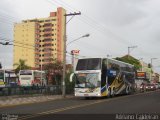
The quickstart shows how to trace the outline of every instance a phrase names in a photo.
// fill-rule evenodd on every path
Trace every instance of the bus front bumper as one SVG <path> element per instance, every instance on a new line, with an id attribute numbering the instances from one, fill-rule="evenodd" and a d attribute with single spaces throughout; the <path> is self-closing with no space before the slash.
<path id="1" fill-rule="evenodd" d="M 101 97 L 101 94 L 99 93 L 75 93 L 75 97 Z"/>

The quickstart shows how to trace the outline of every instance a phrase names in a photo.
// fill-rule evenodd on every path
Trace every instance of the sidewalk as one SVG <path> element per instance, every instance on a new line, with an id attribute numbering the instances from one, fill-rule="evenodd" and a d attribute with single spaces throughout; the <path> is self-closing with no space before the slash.
<path id="1" fill-rule="evenodd" d="M 62 96 L 63 95 L 36 95 L 34 96 L 14 96 L 0 97 L 0 107 L 12 106 L 24 104 L 37 103 L 42 102 L 55 100 L 60 99 L 64 99 Z M 74 96 L 72 95 L 66 95 L 66 97 L 64 98 L 71 98 Z"/>

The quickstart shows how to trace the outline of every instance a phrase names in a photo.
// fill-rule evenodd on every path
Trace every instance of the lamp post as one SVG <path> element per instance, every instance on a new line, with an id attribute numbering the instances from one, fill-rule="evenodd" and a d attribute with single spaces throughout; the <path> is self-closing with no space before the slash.
<path id="1" fill-rule="evenodd" d="M 80 39 L 85 37 L 89 37 L 90 35 L 91 34 L 86 34 L 78 38 L 71 41 L 66 45 L 66 42 L 64 42 L 64 53 L 63 58 L 64 56 L 63 60 L 64 58 L 63 65 L 63 76 L 62 87 L 63 85 L 62 92 L 62 96 L 65 97 L 65 87 L 66 89 L 65 83 L 65 79 L 66 73 L 65 75 L 66 67 L 66 51 L 67 53 L 66 49 L 67 51 L 67 46 L 72 43 Z M 65 41 L 66 40 L 66 36 L 64 36 Z"/>
<path id="2" fill-rule="evenodd" d="M 67 43 L 66 47 L 67 46 L 72 43 L 80 39 L 85 37 L 89 37 L 90 35 L 91 34 L 86 34 L 78 38 L 73 40 L 68 43 Z"/>
<path id="3" fill-rule="evenodd" d="M 128 49 L 128 59 L 131 51 L 129 50 L 132 49 L 137 48 L 137 46 L 129 46 Z"/>
<path id="4" fill-rule="evenodd" d="M 74 12 L 75 13 L 65 14 L 64 13 L 64 18 L 65 26 L 64 30 L 64 34 L 63 38 L 64 36 L 63 41 L 63 67 L 62 82 L 62 97 L 64 98 L 66 94 L 65 88 L 66 89 L 65 83 L 66 73 L 65 74 L 66 70 L 66 26 L 74 16 L 79 15 L 81 15 L 81 12 L 78 13 Z M 67 16 L 72 16 L 70 20 L 67 22 L 66 20 Z"/>
<path id="5" fill-rule="evenodd" d="M 153 60 L 158 59 L 156 58 L 151 58 L 151 64 L 150 77 L 150 82 L 152 78 L 152 64 Z"/>

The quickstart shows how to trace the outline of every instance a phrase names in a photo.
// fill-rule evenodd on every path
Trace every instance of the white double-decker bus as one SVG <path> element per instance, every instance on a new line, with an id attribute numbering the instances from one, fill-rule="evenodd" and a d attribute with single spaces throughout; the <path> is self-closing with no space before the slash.
<path id="1" fill-rule="evenodd" d="M 112 59 L 104 58 L 87 58 L 83 59 L 79 59 L 77 64 L 75 72 L 70 76 L 70 81 L 75 81 L 75 96 L 84 97 L 92 97 L 113 96 L 119 94 L 128 94 L 133 92 L 134 91 L 135 83 L 135 73 L 134 66 L 130 64 L 116 60 Z"/>
<path id="2" fill-rule="evenodd" d="M 22 86 L 26 87 L 35 86 L 46 86 L 47 82 L 46 81 L 46 75 L 44 71 L 34 70 L 20 70 L 19 75 L 19 85 Z"/>

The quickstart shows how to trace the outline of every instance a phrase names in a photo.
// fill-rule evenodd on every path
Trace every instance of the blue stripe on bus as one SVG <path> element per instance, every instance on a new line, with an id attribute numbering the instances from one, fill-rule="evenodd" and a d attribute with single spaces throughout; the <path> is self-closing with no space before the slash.
<path id="1" fill-rule="evenodd" d="M 102 94 L 105 90 L 106 91 L 106 85 L 101 88 L 101 92 Z"/>

